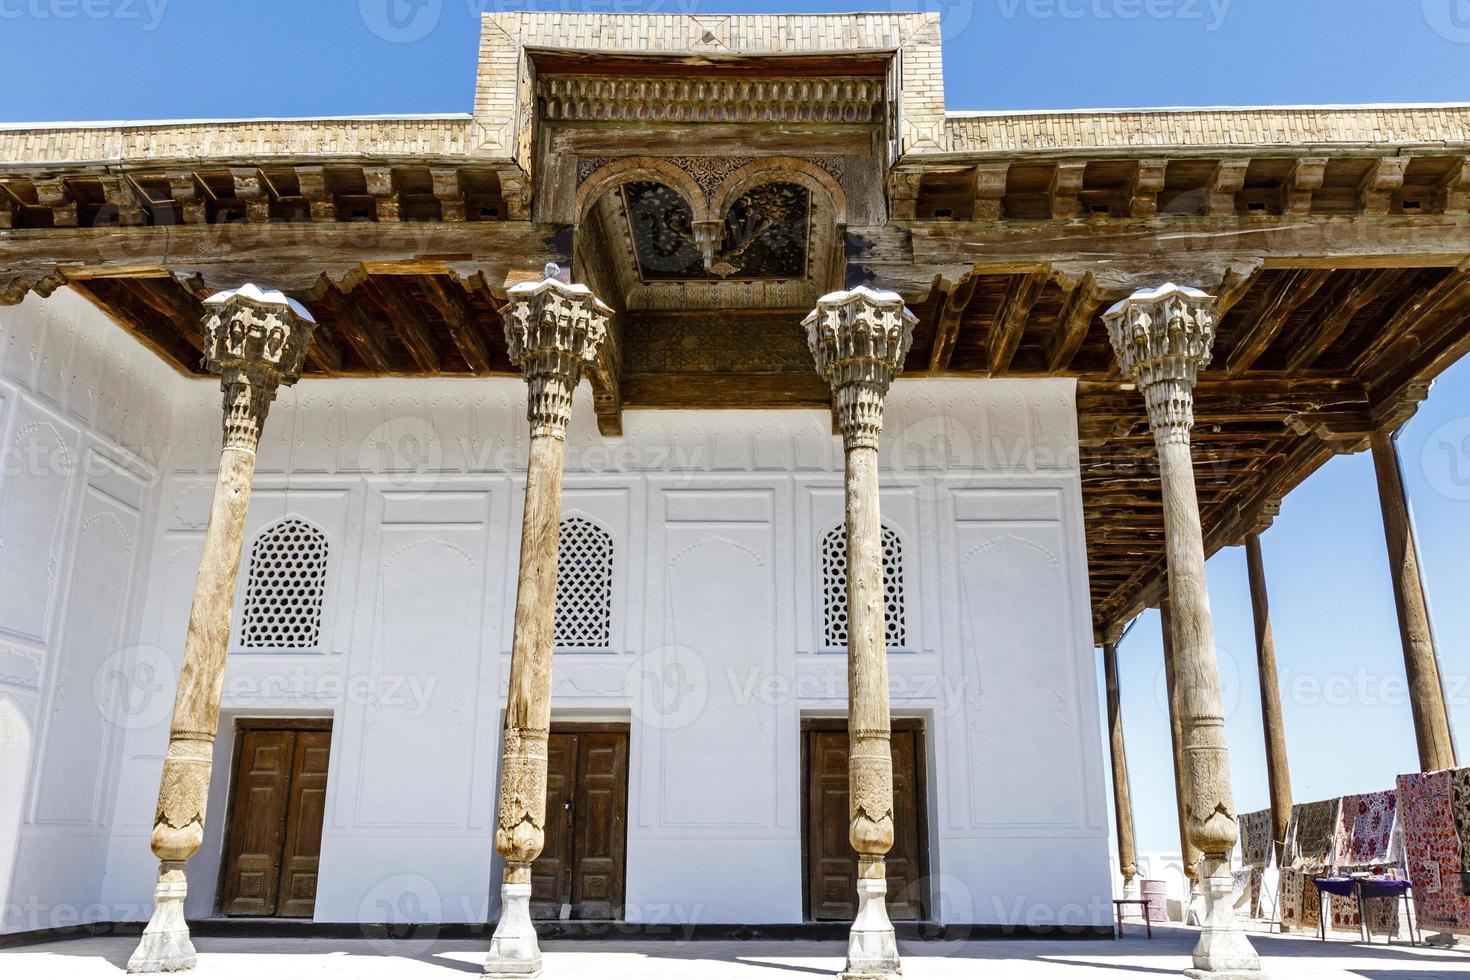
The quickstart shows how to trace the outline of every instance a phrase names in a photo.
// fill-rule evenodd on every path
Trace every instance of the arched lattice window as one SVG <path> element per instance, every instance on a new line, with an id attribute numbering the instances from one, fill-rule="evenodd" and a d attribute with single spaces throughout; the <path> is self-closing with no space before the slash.
<path id="1" fill-rule="evenodd" d="M 562 648 L 600 650 L 611 649 L 613 546 L 611 535 L 593 522 L 580 517 L 568 517 L 560 523 L 555 618 L 555 645 Z"/>
<path id="2" fill-rule="evenodd" d="M 256 538 L 251 548 L 240 635 L 241 647 L 245 649 L 293 650 L 315 648 L 319 643 L 328 558 L 328 544 L 325 534 L 299 518 L 287 518 L 263 530 Z"/>
<path id="3" fill-rule="evenodd" d="M 844 523 L 828 531 L 821 541 L 821 553 L 825 646 L 834 648 L 847 646 L 848 637 L 846 527 Z M 902 547 L 898 533 L 885 524 L 882 528 L 886 644 L 890 647 L 904 647 L 906 637 Z"/>

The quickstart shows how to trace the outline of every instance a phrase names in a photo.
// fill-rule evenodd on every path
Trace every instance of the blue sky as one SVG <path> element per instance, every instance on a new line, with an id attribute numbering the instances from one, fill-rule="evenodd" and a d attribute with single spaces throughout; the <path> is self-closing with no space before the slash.
<path id="1" fill-rule="evenodd" d="M 932 5 L 945 14 L 947 96 L 950 109 L 984 109 L 1387 102 L 1470 102 L 1470 0 L 950 0 Z M 475 66 L 475 12 L 525 7 L 472 0 L 398 0 L 397 19 L 390 19 L 386 0 L 0 0 L 0 88 L 8 121 L 327 115 L 469 111 Z M 1286 500 L 1281 517 L 1263 539 L 1284 688 L 1287 733 L 1295 792 L 1299 801 L 1383 788 L 1417 764 L 1371 462 L 1362 455 L 1335 459 Z M 1470 552 L 1470 366 L 1462 365 L 1446 374 L 1402 437 L 1403 454 L 1454 723 L 1470 731 L 1470 604 L 1461 600 L 1470 581 L 1462 556 Z M 1140 849 L 1177 849 L 1157 615 L 1149 612 L 1124 641 L 1121 671 Z M 1245 811 L 1267 804 L 1251 616 L 1242 550 L 1220 552 L 1209 565 L 1238 806 Z M 883 4 L 719 2 L 608 3 L 539 5 L 541 9 L 723 13 L 915 9 L 915 1 Z"/>

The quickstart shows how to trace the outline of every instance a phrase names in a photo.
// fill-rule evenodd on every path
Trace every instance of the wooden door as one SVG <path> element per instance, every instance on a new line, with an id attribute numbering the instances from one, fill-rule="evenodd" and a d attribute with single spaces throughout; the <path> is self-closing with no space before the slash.
<path id="1" fill-rule="evenodd" d="M 545 846 L 532 867 L 532 916 L 541 919 L 617 919 L 622 917 L 626 861 L 626 821 L 628 761 L 628 732 L 626 726 L 567 725 L 554 728 L 549 738 Z"/>
<path id="2" fill-rule="evenodd" d="M 258 723 L 242 723 L 236 735 L 236 758 L 223 865 L 220 908 L 227 916 L 308 917 L 313 916 L 325 805 L 330 746 L 330 722 L 311 720 L 272 723 L 270 728 Z"/>
<path id="3" fill-rule="evenodd" d="M 805 726 L 803 765 L 806 788 L 804 799 L 806 874 L 805 897 L 808 919 L 846 921 L 856 916 L 856 857 L 848 840 L 848 734 L 844 724 L 812 721 Z M 892 920 L 923 920 L 926 912 L 927 843 L 922 774 L 922 733 L 916 724 L 895 722 L 892 740 L 894 775 L 895 842 L 886 862 L 888 884 L 887 907 Z"/>

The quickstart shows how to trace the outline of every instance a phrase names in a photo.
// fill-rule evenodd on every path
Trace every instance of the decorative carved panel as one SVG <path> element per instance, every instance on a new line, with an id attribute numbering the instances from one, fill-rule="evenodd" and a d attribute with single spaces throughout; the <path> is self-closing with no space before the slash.
<path id="1" fill-rule="evenodd" d="M 777 373 L 814 374 L 814 367 L 797 312 L 743 314 L 711 312 L 695 316 L 678 314 L 633 316 L 628 318 L 625 339 L 625 366 L 629 372 L 705 373 Z"/>

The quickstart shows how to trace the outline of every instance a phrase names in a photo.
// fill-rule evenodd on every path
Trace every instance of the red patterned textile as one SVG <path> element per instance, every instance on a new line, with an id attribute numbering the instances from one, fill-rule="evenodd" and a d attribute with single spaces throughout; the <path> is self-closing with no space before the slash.
<path id="1" fill-rule="evenodd" d="M 1282 926 L 1290 928 L 1299 927 L 1301 923 L 1302 900 L 1305 877 L 1301 871 L 1293 868 L 1284 868 L 1279 871 L 1278 888 L 1278 917 Z"/>
<path id="2" fill-rule="evenodd" d="M 1453 774 L 1464 770 L 1402 775 L 1397 780 L 1400 819 L 1402 823 L 1408 876 L 1412 882 L 1415 911 L 1421 929 L 1431 931 L 1470 932 L 1470 896 L 1465 895 L 1462 883 L 1462 846 L 1456 827 L 1453 804 Z"/>
<path id="3" fill-rule="evenodd" d="M 1339 868 L 1357 868 L 1394 860 L 1391 854 L 1397 808 L 1397 795 L 1394 789 L 1382 792 L 1348 796 L 1343 799 L 1339 824 L 1336 863 Z"/>

